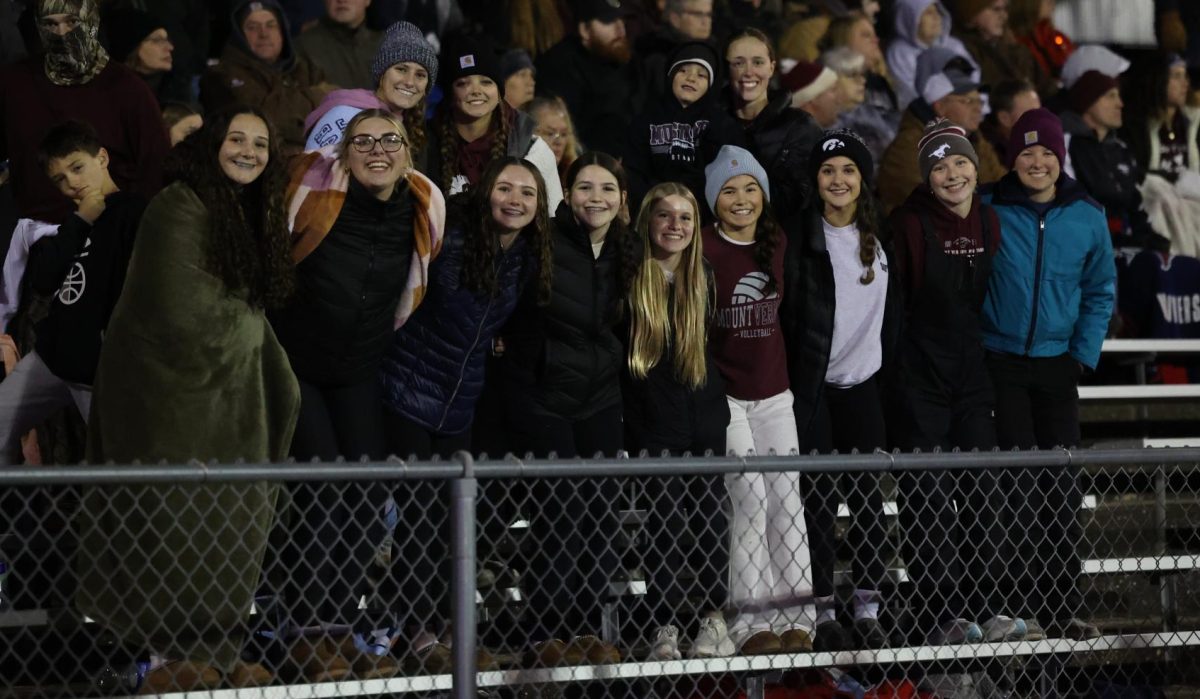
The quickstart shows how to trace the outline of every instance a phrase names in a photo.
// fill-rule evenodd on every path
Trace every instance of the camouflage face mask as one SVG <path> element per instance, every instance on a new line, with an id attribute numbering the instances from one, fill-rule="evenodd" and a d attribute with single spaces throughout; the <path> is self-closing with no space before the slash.
<path id="1" fill-rule="evenodd" d="M 47 76 L 55 85 L 76 85 L 86 83 L 96 76 L 107 64 L 109 57 L 97 38 L 99 27 L 99 15 L 96 0 L 40 0 L 37 11 L 39 36 L 45 49 L 44 68 Z M 52 15 L 67 15 L 76 25 L 61 35 L 54 26 L 47 25 L 45 18 Z"/>

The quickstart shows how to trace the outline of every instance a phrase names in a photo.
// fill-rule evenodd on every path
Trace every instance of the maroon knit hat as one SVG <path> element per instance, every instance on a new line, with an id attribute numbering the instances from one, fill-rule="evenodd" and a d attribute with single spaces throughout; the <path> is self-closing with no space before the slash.
<path id="1" fill-rule="evenodd" d="M 802 93 L 800 104 L 810 101 L 837 83 L 837 74 L 828 68 L 819 63 L 812 63 L 800 61 L 789 71 L 781 76 L 780 85 L 790 93 Z"/>
<path id="2" fill-rule="evenodd" d="M 1089 70 L 1082 75 L 1071 88 L 1068 93 L 1068 101 L 1072 110 L 1081 115 L 1085 113 L 1094 103 L 1110 90 L 1119 86 L 1119 79 L 1096 70 Z"/>
<path id="3" fill-rule="evenodd" d="M 1007 165 L 1011 169 L 1021 151 L 1035 145 L 1040 145 L 1055 153 L 1061 166 L 1066 160 L 1066 147 L 1061 121 L 1055 114 L 1044 108 L 1037 108 L 1025 112 L 1012 127 L 1007 148 L 1008 161 Z"/>

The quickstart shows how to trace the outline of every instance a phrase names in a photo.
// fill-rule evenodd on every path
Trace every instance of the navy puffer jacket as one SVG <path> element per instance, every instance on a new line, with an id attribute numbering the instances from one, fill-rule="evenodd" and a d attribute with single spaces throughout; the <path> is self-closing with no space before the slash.
<path id="1" fill-rule="evenodd" d="M 564 200 L 555 216 L 553 287 L 549 306 L 538 307 L 536 289 L 529 287 L 503 333 L 505 352 L 497 363 L 508 410 L 515 415 L 531 413 L 556 416 L 569 421 L 582 420 L 621 403 L 620 374 L 624 352 L 615 331 L 621 299 L 618 284 L 619 253 L 611 235 L 604 245 L 598 258 L 594 258 L 588 234 L 578 226 L 568 204 Z"/>
<path id="2" fill-rule="evenodd" d="M 498 251 L 494 261 L 497 278 L 496 295 L 471 291 L 462 284 L 466 236 L 484 234 L 467 226 L 461 209 L 454 207 L 441 252 L 431 265 L 427 295 L 409 320 L 398 330 L 382 364 L 383 395 L 387 409 L 438 434 L 453 435 L 469 429 L 474 417 L 475 407 L 483 386 L 486 353 L 498 328 L 505 323 L 516 306 L 523 287 L 536 268 L 532 246 L 525 235 L 519 235 L 506 251 Z"/>

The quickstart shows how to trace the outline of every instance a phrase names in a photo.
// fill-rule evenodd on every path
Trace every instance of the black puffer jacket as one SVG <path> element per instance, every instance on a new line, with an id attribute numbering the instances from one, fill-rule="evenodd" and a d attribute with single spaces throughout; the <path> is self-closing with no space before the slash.
<path id="1" fill-rule="evenodd" d="M 645 449 L 653 456 L 665 450 L 677 453 L 688 451 L 699 454 L 710 448 L 719 456 L 724 452 L 725 434 L 730 418 L 724 383 L 710 352 L 706 346 L 706 382 L 695 390 L 678 379 L 674 363 L 674 349 L 668 344 L 656 365 L 648 371 L 644 379 L 635 379 L 625 362 L 622 385 L 627 449 L 633 454 Z M 706 264 L 705 269 L 708 282 L 710 315 L 715 306 L 715 281 Z M 668 290 L 668 318 L 674 319 L 675 293 L 673 285 Z M 627 318 L 621 333 L 623 341 L 628 344 L 630 324 Z M 670 333 L 674 336 L 673 324 Z"/>
<path id="2" fill-rule="evenodd" d="M 833 334 L 835 307 L 835 287 L 832 263 L 826 246 L 820 206 L 811 206 L 796 219 L 804 224 L 793 226 L 788 233 L 788 243 L 784 263 L 784 300 L 780 315 L 787 351 L 790 385 L 794 398 L 794 411 L 802 451 L 808 449 L 806 439 L 824 388 Z M 881 387 L 886 387 L 890 382 L 888 375 L 899 339 L 903 311 L 901 290 L 897 287 L 898 275 L 889 272 L 885 314 L 881 332 L 883 365 L 880 371 Z M 885 255 L 891 260 L 892 252 L 886 242 L 887 236 L 880 234 Z"/>
<path id="3" fill-rule="evenodd" d="M 770 93 L 768 106 L 750 122 L 742 122 L 749 142 L 749 149 L 766 171 L 769 179 L 770 200 L 778 220 L 785 221 L 799 213 L 808 203 L 811 188 L 808 169 L 808 160 L 813 147 L 824 133 L 808 113 L 790 107 L 791 97 L 788 92 Z"/>
<path id="4" fill-rule="evenodd" d="M 549 306 L 538 306 L 536 286 L 530 283 L 502 334 L 506 351 L 495 365 L 500 371 L 508 410 L 517 415 L 532 413 L 555 416 L 571 421 L 581 420 L 621 403 L 619 376 L 623 360 L 623 349 L 614 330 L 619 317 L 620 292 L 618 286 L 619 253 L 611 235 L 605 243 L 599 257 L 594 259 L 588 234 L 579 227 L 566 201 L 558 209 L 555 219 L 553 286 Z"/>
<path id="5" fill-rule="evenodd" d="M 483 386 L 485 358 L 497 330 L 510 317 L 533 266 L 530 243 L 523 234 L 506 250 L 497 252 L 494 262 L 496 273 L 496 294 L 474 292 L 463 285 L 466 237 L 486 234 L 467 227 L 465 211 L 454 207 L 441 251 L 431 265 L 426 297 L 410 319 L 398 330 L 382 365 L 384 401 L 388 409 L 439 434 L 460 434 L 471 426 L 477 402 Z"/>
<path id="6" fill-rule="evenodd" d="M 290 306 L 272 315 L 271 322 L 298 378 L 323 387 L 355 383 L 376 375 L 381 358 L 391 342 L 396 306 L 407 281 L 413 245 L 413 199 L 404 179 L 388 202 L 377 200 L 352 178 L 345 203 L 329 234 L 297 267 L 297 292 Z"/>

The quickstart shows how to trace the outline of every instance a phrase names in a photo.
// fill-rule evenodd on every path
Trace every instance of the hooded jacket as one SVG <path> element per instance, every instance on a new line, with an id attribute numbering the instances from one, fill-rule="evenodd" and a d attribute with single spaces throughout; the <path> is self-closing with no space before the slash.
<path id="1" fill-rule="evenodd" d="M 1069 168 L 1064 168 L 1103 208 L 1107 218 L 1107 227 L 1117 247 L 1133 247 L 1160 246 L 1167 242 L 1152 228 L 1148 216 L 1142 207 L 1142 196 L 1139 190 L 1139 168 L 1132 151 L 1114 130 L 1109 130 L 1102 142 L 1077 112 L 1067 111 L 1060 114 L 1067 140 Z"/>
<path id="2" fill-rule="evenodd" d="M 951 35 L 952 18 L 949 12 L 940 0 L 897 0 L 895 7 L 895 36 L 888 45 L 885 56 L 889 71 L 893 78 L 899 109 L 903 110 L 914 99 L 918 96 L 915 87 L 917 57 L 926 49 L 935 46 L 949 49 L 966 57 L 971 55 L 960 40 Z M 942 33 L 931 44 L 924 44 L 917 38 L 920 18 L 930 4 L 936 4 L 942 17 Z"/>
<path id="3" fill-rule="evenodd" d="M 466 238 L 485 233 L 470 229 L 465 210 L 453 206 L 451 220 L 441 253 L 431 266 L 428 292 L 422 304 L 405 325 L 397 331 L 382 365 L 384 403 L 389 410 L 438 434 L 459 434 L 471 427 L 476 404 L 483 388 L 486 352 L 501 325 L 505 323 L 516 306 L 524 286 L 536 268 L 532 247 L 527 235 L 519 235 L 508 249 L 497 252 L 494 264 L 496 275 L 496 293 L 492 294 L 474 292 L 463 285 Z"/>
<path id="4" fill-rule="evenodd" d="M 926 245 L 921 218 L 924 214 L 933 232 L 948 255 L 974 256 L 984 251 L 984 225 L 989 228 L 988 252 L 994 254 L 999 248 L 1001 237 L 1000 223 L 991 207 L 981 206 L 980 197 L 975 194 L 967 218 L 962 218 L 942 203 L 926 184 L 915 188 L 903 205 L 895 210 L 890 217 L 888 229 L 892 237 L 894 252 L 893 260 L 905 294 L 906 305 L 922 287 L 924 282 Z"/>
<path id="5" fill-rule="evenodd" d="M 823 393 L 832 345 L 836 299 L 833 265 L 827 248 L 822 220 L 821 206 L 814 205 L 804 209 L 797 225 L 789 228 L 787 250 L 784 261 L 784 299 L 780 314 L 787 351 L 788 373 L 794 400 L 793 408 L 802 450 L 807 448 L 807 438 Z M 888 274 L 887 296 L 881 334 L 883 365 L 880 370 L 880 376 L 886 377 L 899 340 L 901 317 L 901 299 L 895 274 Z M 880 243 L 890 261 L 892 255 L 880 234 Z"/>
<path id="6" fill-rule="evenodd" d="M 1102 207 L 1074 180 L 1064 174 L 1058 180 L 1055 198 L 1043 214 L 1034 207 L 1016 173 L 1011 173 L 986 190 L 982 199 L 994 207 L 1003 231 L 1000 249 L 995 257 L 982 317 L 985 349 L 1029 357 L 1052 357 L 1068 353 L 1087 367 L 1095 368 L 1113 311 L 1116 274 L 1113 252 Z"/>
<path id="7" fill-rule="evenodd" d="M 567 203 L 561 203 L 555 218 L 553 284 L 550 304 L 539 307 L 535 285 L 528 285 L 503 332 L 505 351 L 496 363 L 508 408 L 512 414 L 548 414 L 572 421 L 581 420 L 621 403 L 619 380 L 624 354 L 615 330 L 619 316 L 620 290 L 618 286 L 619 252 L 611 236 L 605 242 L 598 258 L 594 257 L 588 235 L 577 223 Z"/>
<path id="8" fill-rule="evenodd" d="M 803 111 L 791 108 L 791 95 L 785 91 L 770 93 L 767 106 L 753 119 L 742 123 L 749 144 L 748 148 L 767 172 L 772 203 L 778 220 L 786 221 L 806 206 L 811 193 L 811 186 L 808 167 L 809 154 L 823 132 L 810 115 Z"/>
<path id="9" fill-rule="evenodd" d="M 630 212 L 637 212 L 646 193 L 658 182 L 679 182 L 688 187 L 699 201 L 705 201 L 705 165 L 713 160 L 723 145 L 746 146 L 746 135 L 737 122 L 724 111 L 716 99 L 714 87 L 710 87 L 703 97 L 687 107 L 683 107 L 668 87 L 644 112 L 635 117 L 629 132 L 628 147 L 622 160 L 630 179 Z"/>
<path id="10" fill-rule="evenodd" d="M 273 8 L 280 20 L 283 37 L 283 49 L 276 64 L 267 64 L 252 53 L 236 17 L 249 0 L 236 4 L 230 17 L 232 28 L 229 40 L 222 52 L 220 62 L 205 73 L 200 82 L 200 100 L 206 111 L 211 112 L 233 104 L 246 104 L 260 108 L 273 122 L 285 153 L 289 155 L 303 150 L 305 140 L 304 119 L 321 101 L 328 89 L 323 74 L 306 59 L 295 55 L 285 14 L 275 0 L 263 0 L 263 4 Z"/>
<path id="11" fill-rule="evenodd" d="M 390 106 L 378 98 L 374 91 L 365 89 L 342 89 L 328 93 L 318 106 L 305 119 L 304 127 L 306 136 L 305 151 L 308 152 L 339 143 L 344 135 L 344 128 L 355 115 L 366 109 L 380 109 L 391 111 Z M 414 168 L 425 175 L 428 169 L 429 140 L 428 135 L 419 149 L 409 146 Z M 398 117 L 402 115 L 397 112 L 391 112 Z"/>

